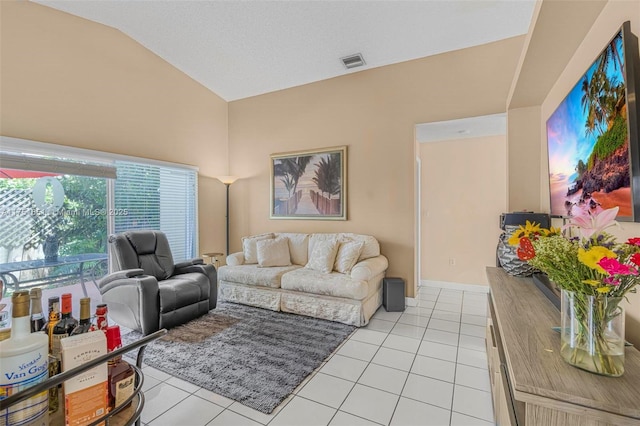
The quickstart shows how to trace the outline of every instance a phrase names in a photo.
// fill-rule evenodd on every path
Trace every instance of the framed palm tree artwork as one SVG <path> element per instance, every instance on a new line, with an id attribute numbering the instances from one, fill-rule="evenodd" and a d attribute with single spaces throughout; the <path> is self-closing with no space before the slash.
<path id="1" fill-rule="evenodd" d="M 347 146 L 340 146 L 321 149 L 275 154 L 271 154 L 271 198 L 270 219 L 300 219 L 347 220 L 346 196 L 347 192 Z"/>

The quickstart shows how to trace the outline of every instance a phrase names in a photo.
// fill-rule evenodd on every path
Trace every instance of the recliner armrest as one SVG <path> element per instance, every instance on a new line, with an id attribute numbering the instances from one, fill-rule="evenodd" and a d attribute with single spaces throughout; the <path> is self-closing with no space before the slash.
<path id="1" fill-rule="evenodd" d="M 361 261 L 357 263 L 354 266 L 351 271 L 351 278 L 357 280 L 368 280 L 372 278 L 377 275 L 386 271 L 388 267 L 388 260 L 384 255 L 379 255 L 379 256 Z"/>
<path id="2" fill-rule="evenodd" d="M 98 289 L 102 295 L 109 291 L 120 287 L 129 286 L 153 288 L 157 294 L 158 282 L 155 277 L 148 275 L 144 275 L 142 269 L 130 269 L 132 270 L 127 270 L 116 272 L 107 276 L 98 282 Z"/>
<path id="3" fill-rule="evenodd" d="M 118 271 L 108 275 L 101 279 L 98 284 L 98 288 L 108 284 L 116 280 L 126 279 L 144 275 L 143 269 L 128 269 L 126 270 Z"/>
<path id="4" fill-rule="evenodd" d="M 109 311 L 117 315 L 119 324 L 129 328 L 141 331 L 143 335 L 147 335 L 159 329 L 160 308 L 159 287 L 157 279 L 153 276 L 140 274 L 128 277 L 126 275 L 135 274 L 143 270 L 132 269 L 114 273 L 99 282 L 98 288 L 102 296 L 102 301 L 109 306 Z"/>
<path id="5" fill-rule="evenodd" d="M 178 269 L 188 266 L 195 265 L 200 265 L 204 264 L 204 260 L 201 258 L 195 258 L 186 261 L 180 262 L 174 265 L 175 268 Z"/>

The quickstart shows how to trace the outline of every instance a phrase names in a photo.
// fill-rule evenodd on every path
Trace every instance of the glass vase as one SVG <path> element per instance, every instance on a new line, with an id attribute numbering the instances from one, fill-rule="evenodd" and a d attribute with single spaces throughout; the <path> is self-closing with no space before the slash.
<path id="1" fill-rule="evenodd" d="M 561 307 L 561 355 L 566 362 L 579 368 L 598 374 L 616 377 L 621 376 L 624 372 L 625 318 L 624 311 L 620 304 L 622 298 L 603 295 L 593 296 L 562 290 Z"/>

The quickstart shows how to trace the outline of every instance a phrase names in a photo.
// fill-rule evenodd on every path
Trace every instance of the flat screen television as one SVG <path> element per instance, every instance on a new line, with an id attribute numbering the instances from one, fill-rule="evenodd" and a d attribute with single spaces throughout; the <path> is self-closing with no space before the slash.
<path id="1" fill-rule="evenodd" d="M 638 139 L 638 121 L 639 115 L 637 98 L 639 63 L 638 40 L 630 31 L 630 23 L 626 22 L 593 62 L 546 122 L 548 150 L 551 216 L 565 218 L 588 212 L 595 213 L 608 208 L 619 206 L 618 220 L 640 222 L 640 143 Z"/>

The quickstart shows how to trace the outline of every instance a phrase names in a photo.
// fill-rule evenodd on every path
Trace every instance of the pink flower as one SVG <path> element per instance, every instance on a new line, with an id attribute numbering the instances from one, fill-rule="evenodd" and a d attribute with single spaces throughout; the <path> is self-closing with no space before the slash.
<path id="1" fill-rule="evenodd" d="M 604 210 L 599 213 L 595 214 L 588 213 L 573 217 L 563 228 L 563 230 L 570 227 L 576 227 L 582 236 L 583 237 L 589 239 L 594 234 L 602 232 L 605 229 L 616 224 L 615 219 L 618 213 L 619 207 L 615 207 Z"/>
<path id="2" fill-rule="evenodd" d="M 617 259 L 613 258 L 602 258 L 597 264 L 605 270 L 610 276 L 617 275 L 638 275 L 638 271 L 634 268 L 628 265 L 620 263 Z"/>
<path id="3" fill-rule="evenodd" d="M 620 284 L 620 280 L 612 276 L 611 276 L 604 278 L 603 282 L 608 285 L 617 286 Z"/>
<path id="4" fill-rule="evenodd" d="M 627 242 L 627 244 L 636 246 L 640 246 L 640 238 L 636 237 L 637 238 L 629 238 Z"/>

